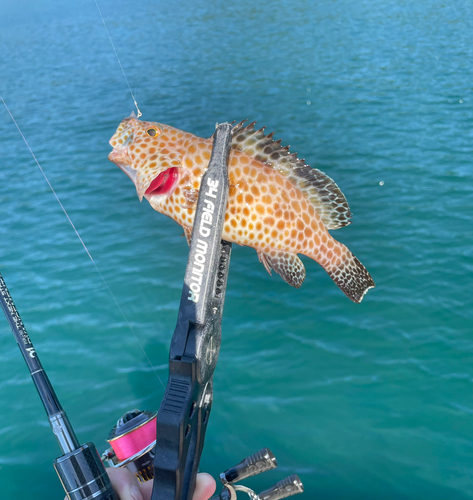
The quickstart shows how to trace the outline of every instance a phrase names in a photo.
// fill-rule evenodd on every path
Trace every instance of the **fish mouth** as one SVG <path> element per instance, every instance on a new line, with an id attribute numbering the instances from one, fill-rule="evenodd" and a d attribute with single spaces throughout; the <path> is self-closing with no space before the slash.
<path id="1" fill-rule="evenodd" d="M 119 166 L 122 164 L 128 164 L 130 161 L 127 148 L 118 148 L 114 147 L 112 152 L 108 155 L 108 159 Z"/>
<path id="2" fill-rule="evenodd" d="M 115 164 L 135 183 L 136 177 L 136 173 L 131 166 L 131 159 L 128 154 L 128 148 L 118 148 L 114 147 L 113 151 L 108 154 L 108 159 Z"/>
<path id="3" fill-rule="evenodd" d="M 169 196 L 173 191 L 178 182 L 179 178 L 179 169 L 176 167 L 172 167 L 162 172 L 152 181 L 147 189 L 144 194 L 145 198 L 149 200 L 152 196 L 167 195 Z"/>

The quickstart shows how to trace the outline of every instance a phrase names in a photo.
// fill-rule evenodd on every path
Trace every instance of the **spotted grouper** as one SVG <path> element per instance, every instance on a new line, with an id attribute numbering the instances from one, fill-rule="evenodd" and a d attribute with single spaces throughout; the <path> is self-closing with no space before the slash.
<path id="1" fill-rule="evenodd" d="M 307 165 L 286 147 L 281 147 L 281 140 L 273 141 L 273 134 L 265 135 L 264 128 L 256 130 L 253 123 L 248 124 L 244 121 L 233 127 L 232 147 L 229 162 L 229 196 L 222 238 L 227 241 L 255 248 L 260 260 L 269 273 L 274 270 L 290 285 L 299 289 L 305 277 L 305 268 L 297 254 L 303 254 L 318 262 L 346 295 L 353 301 L 359 303 L 368 289 L 374 287 L 374 282 L 366 269 L 347 247 L 335 240 L 328 231 L 350 224 L 351 213 L 345 197 L 335 182 L 321 171 Z M 170 217 L 183 227 L 186 238 L 190 242 L 201 180 L 210 159 L 213 139 L 204 139 L 164 124 L 140 120 L 132 115 L 122 121 L 110 141 L 113 150 L 108 158 L 127 174 L 135 184 L 139 200 L 146 198 L 155 210 Z"/>

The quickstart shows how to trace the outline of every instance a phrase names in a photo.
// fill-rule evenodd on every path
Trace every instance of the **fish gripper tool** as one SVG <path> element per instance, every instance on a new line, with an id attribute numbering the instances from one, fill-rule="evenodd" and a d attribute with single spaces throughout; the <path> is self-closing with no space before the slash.
<path id="1" fill-rule="evenodd" d="M 228 166 L 232 137 L 232 125 L 225 123 L 217 126 L 213 139 L 213 147 L 209 165 L 202 179 L 196 210 L 188 260 L 176 326 L 171 342 L 169 358 L 169 376 L 165 394 L 160 406 L 157 418 L 157 436 L 154 461 L 154 483 L 151 500 L 191 500 L 194 492 L 197 472 L 204 444 L 205 435 L 213 400 L 212 381 L 221 343 L 221 323 L 232 244 L 221 240 L 229 189 L 228 176 Z"/>

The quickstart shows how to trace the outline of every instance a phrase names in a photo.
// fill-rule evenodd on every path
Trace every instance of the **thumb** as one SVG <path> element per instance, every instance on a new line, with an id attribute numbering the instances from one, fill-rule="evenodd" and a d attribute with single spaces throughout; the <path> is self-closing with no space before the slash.
<path id="1" fill-rule="evenodd" d="M 202 473 L 197 475 L 196 487 L 193 496 L 193 500 L 208 500 L 212 496 L 216 489 L 216 483 L 213 477 L 206 473 Z"/>
<path id="2" fill-rule="evenodd" d="M 138 485 L 138 481 L 135 475 L 125 468 L 107 468 L 107 472 L 110 478 L 112 485 L 120 500 L 143 500 L 143 496 Z"/>

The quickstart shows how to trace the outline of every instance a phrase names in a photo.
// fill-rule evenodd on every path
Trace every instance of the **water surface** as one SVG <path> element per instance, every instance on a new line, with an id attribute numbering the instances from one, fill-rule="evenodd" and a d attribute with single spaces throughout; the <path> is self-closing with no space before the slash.
<path id="1" fill-rule="evenodd" d="M 265 445 L 273 450 L 281 467 L 247 482 L 259 492 L 294 471 L 304 481 L 307 499 L 473 499 L 473 342 L 472 333 L 473 210 L 472 165 L 473 113 L 473 8 L 470 2 L 343 1 L 201 2 L 103 1 L 99 3 L 122 63 L 145 119 L 163 122 L 208 138 L 217 121 L 256 119 L 313 166 L 333 177 L 346 195 L 354 215 L 353 224 L 334 233 L 367 266 L 377 284 L 360 306 L 350 302 L 316 263 L 304 258 L 308 276 L 301 290 L 293 290 L 277 276 L 269 277 L 252 249 L 234 247 L 223 325 L 223 342 L 215 379 L 215 397 L 201 468 L 215 475 Z M 178 225 L 139 202 L 130 180 L 108 161 L 108 141 L 121 119 L 133 111 L 132 99 L 94 2 L 4 1 L 0 7 L 0 93 L 7 102 L 126 317 L 126 321 L 80 243 L 5 110 L 0 109 L 0 267 L 45 366 L 81 442 L 92 441 L 103 451 L 108 432 L 123 412 L 134 407 L 158 409 L 166 379 L 169 342 L 175 324 L 188 248 Z M 0 487 L 5 500 L 63 498 L 51 461 L 60 453 L 7 323 L 0 321 L 0 398 L 2 413 L 0 448 Z"/>

